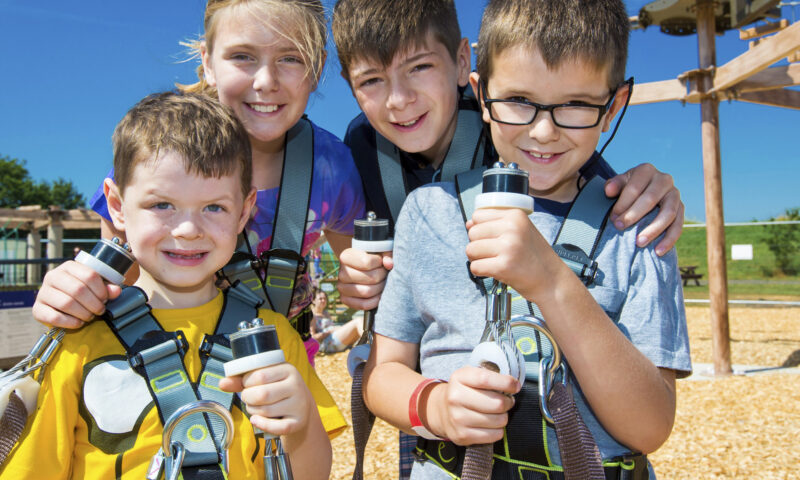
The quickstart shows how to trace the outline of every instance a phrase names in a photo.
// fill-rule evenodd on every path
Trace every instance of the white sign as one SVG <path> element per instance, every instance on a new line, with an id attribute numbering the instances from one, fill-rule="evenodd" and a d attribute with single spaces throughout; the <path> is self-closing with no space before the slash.
<path id="1" fill-rule="evenodd" d="M 753 260 L 753 249 L 751 244 L 743 244 L 737 245 L 735 244 L 731 246 L 731 256 L 732 260 Z"/>

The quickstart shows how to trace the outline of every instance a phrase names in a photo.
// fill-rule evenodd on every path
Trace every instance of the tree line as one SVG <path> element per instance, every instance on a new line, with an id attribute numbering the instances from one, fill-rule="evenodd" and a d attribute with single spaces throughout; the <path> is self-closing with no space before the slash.
<path id="1" fill-rule="evenodd" d="M 25 205 L 39 205 L 46 209 L 51 205 L 57 205 L 67 209 L 85 207 L 86 201 L 83 195 L 79 193 L 72 181 L 61 178 L 51 182 L 33 179 L 25 165 L 26 161 L 6 156 L 0 156 L 0 208 L 15 208 Z"/>

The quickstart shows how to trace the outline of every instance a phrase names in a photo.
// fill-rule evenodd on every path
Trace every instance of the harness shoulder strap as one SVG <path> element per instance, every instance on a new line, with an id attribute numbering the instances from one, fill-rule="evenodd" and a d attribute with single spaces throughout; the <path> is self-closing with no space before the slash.
<path id="1" fill-rule="evenodd" d="M 455 180 L 457 174 L 467 171 L 482 163 L 484 156 L 486 140 L 482 134 L 482 121 L 480 112 L 469 109 L 460 109 L 458 115 L 456 130 L 446 156 L 441 167 L 441 181 L 450 182 Z M 381 182 L 394 224 L 406 197 L 410 193 L 405 178 L 400 157 L 401 153 L 397 147 L 376 131 L 376 140 L 377 156 Z"/>
<path id="2" fill-rule="evenodd" d="M 266 261 L 264 285 L 272 309 L 288 317 L 296 278 L 303 268 L 302 249 L 311 194 L 314 164 L 314 137 L 313 128 L 308 118 L 304 117 L 287 132 L 281 181 L 274 219 L 271 247 Z"/>
<path id="3" fill-rule="evenodd" d="M 203 367 L 195 390 L 185 368 L 183 357 L 188 346 L 181 332 L 166 332 L 153 315 L 145 293 L 136 287 L 125 287 L 120 296 L 106 305 L 106 322 L 125 348 L 131 367 L 144 377 L 157 408 L 162 424 L 176 411 L 183 406 L 201 399 L 217 401 L 229 410 L 234 396 L 219 389 L 219 380 L 224 377 L 223 364 L 233 358 L 226 334 L 234 332 L 239 321 L 254 318 L 261 300 L 239 281 L 225 292 L 224 304 L 214 335 L 205 337 L 200 348 Z M 218 450 L 223 430 L 222 420 L 216 415 L 204 416 L 201 412 L 188 416 L 178 424 L 172 436 L 180 440 L 188 448 L 183 466 L 217 465 L 221 456 Z"/>

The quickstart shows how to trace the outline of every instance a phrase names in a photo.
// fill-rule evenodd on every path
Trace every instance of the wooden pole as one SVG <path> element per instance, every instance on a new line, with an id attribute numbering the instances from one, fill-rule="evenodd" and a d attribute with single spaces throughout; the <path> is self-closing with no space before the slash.
<path id="1" fill-rule="evenodd" d="M 26 258 L 32 260 L 41 258 L 41 236 L 38 230 L 33 227 L 31 221 L 31 228 L 27 237 L 27 254 Z M 37 285 L 41 280 L 41 265 L 37 264 L 31 264 L 27 266 L 27 283 L 30 285 Z"/>
<path id="2" fill-rule="evenodd" d="M 714 365 L 715 375 L 728 375 L 732 373 L 730 349 L 726 260 L 724 223 L 722 193 L 718 101 L 714 96 L 706 94 L 713 89 L 712 69 L 716 66 L 714 1 L 710 0 L 697 0 L 697 27 L 700 69 L 707 69 L 700 81 L 700 90 L 703 95 L 701 103 L 703 160 L 707 233 L 707 249 L 712 337 L 712 350 Z"/>
<path id="3" fill-rule="evenodd" d="M 64 227 L 61 220 L 62 218 L 63 212 L 59 210 L 51 209 L 48 213 L 50 217 L 49 223 L 47 227 L 47 236 L 48 240 L 47 247 L 47 258 L 59 258 L 63 257 L 63 235 Z M 57 266 L 56 264 L 50 264 L 47 270 L 51 270 Z"/>

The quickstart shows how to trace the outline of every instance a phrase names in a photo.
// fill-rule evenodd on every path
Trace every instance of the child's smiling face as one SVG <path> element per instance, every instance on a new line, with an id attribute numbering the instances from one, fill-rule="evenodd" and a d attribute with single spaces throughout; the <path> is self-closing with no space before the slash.
<path id="1" fill-rule="evenodd" d="M 384 66 L 377 60 L 355 59 L 349 69 L 350 83 L 356 100 L 372 126 L 392 143 L 404 151 L 411 153 L 420 153 L 432 163 L 437 163 L 444 158 L 455 131 L 458 102 L 458 87 L 467 85 L 470 64 L 468 43 L 465 38 L 460 45 L 454 61 L 444 44 L 435 39 L 433 34 L 428 34 L 426 41 L 420 46 L 413 46 L 397 54 L 389 66 Z"/>
<path id="2" fill-rule="evenodd" d="M 152 296 L 152 292 L 162 292 L 162 297 L 181 296 L 193 303 L 209 300 L 215 296 L 214 275 L 229 260 L 235 249 L 238 235 L 248 218 L 254 199 L 254 190 L 244 199 L 239 171 L 216 178 L 205 178 L 198 174 L 187 172 L 183 159 L 173 152 L 162 152 L 158 158 L 140 162 L 134 169 L 132 177 L 121 193 L 110 180 L 106 180 L 106 194 L 115 227 L 124 232 L 142 272 L 136 283 Z"/>
<path id="3" fill-rule="evenodd" d="M 248 133 L 254 148 L 269 151 L 278 151 L 283 148 L 285 133 L 302 117 L 315 84 L 307 67 L 305 58 L 292 41 L 279 33 L 271 24 L 256 16 L 247 14 L 247 9 L 232 10 L 220 12 L 221 16 L 213 45 L 203 51 L 203 64 L 207 82 L 217 89 L 220 102 L 232 108 L 236 117 L 241 121 Z"/>
<path id="4" fill-rule="evenodd" d="M 614 115 L 624 103 L 627 89 L 620 89 L 611 107 L 596 127 L 581 129 L 564 128 L 555 125 L 550 112 L 538 111 L 533 122 L 528 125 L 508 125 L 493 121 L 484 105 L 483 120 L 490 124 L 493 143 L 503 162 L 515 162 L 530 174 L 529 186 L 532 195 L 564 202 L 571 201 L 576 193 L 580 167 L 590 158 L 596 147 L 601 133 L 607 131 Z M 524 100 L 544 105 L 559 104 L 581 104 L 606 105 L 613 94 L 608 89 L 608 67 L 598 68 L 583 60 L 569 60 L 554 68 L 547 66 L 538 50 L 519 45 L 502 51 L 492 59 L 492 73 L 489 79 L 484 79 L 485 97 L 489 99 Z M 478 92 L 480 77 L 475 72 L 471 76 L 472 87 Z"/>

